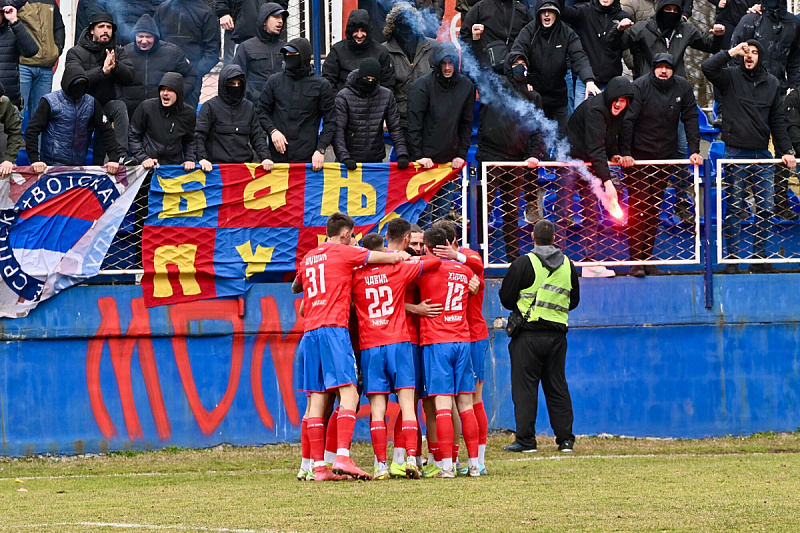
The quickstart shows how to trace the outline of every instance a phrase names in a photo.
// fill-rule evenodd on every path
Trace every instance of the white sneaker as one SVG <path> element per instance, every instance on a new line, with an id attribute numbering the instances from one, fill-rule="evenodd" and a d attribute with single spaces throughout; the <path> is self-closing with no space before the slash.
<path id="1" fill-rule="evenodd" d="M 614 277 L 616 272 L 603 266 L 595 266 L 593 267 L 583 267 L 582 270 L 581 277 L 590 278 L 597 278 Z"/>

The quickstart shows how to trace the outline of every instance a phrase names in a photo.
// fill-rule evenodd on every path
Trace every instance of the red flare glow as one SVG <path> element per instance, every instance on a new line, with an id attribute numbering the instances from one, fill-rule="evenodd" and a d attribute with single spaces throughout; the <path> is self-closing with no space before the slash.
<path id="1" fill-rule="evenodd" d="M 609 198 L 608 201 L 609 205 L 607 207 L 609 212 L 611 216 L 619 220 L 623 220 L 624 214 L 618 202 L 617 198 Z"/>

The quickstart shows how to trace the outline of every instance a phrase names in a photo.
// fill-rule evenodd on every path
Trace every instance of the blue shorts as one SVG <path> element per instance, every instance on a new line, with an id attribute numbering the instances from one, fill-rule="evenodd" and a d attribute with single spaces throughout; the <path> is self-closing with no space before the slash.
<path id="1" fill-rule="evenodd" d="M 315 392 L 320 393 L 343 386 L 357 383 L 357 373 L 355 355 L 352 347 L 348 330 L 340 327 L 322 327 L 305 333 L 300 343 L 299 348 L 303 363 L 303 380 L 301 390 L 307 392 Z"/>
<path id="2" fill-rule="evenodd" d="M 364 385 L 363 389 L 365 394 L 388 394 L 399 389 L 415 389 L 415 372 L 412 346 L 410 342 L 402 342 L 367 349 L 361 351 L 362 371 Z"/>
<path id="3" fill-rule="evenodd" d="M 425 371 L 425 380 L 426 392 L 428 396 L 451 395 L 476 392 L 476 377 L 473 371 L 470 350 L 470 343 L 464 342 L 456 343 L 441 343 L 423 346 L 423 352 Z"/>
<path id="4" fill-rule="evenodd" d="M 489 341 L 488 338 L 477 341 L 470 342 L 471 357 L 473 370 L 476 376 L 476 383 L 481 383 L 485 381 L 485 361 L 489 348 Z"/>
<path id="5" fill-rule="evenodd" d="M 414 359 L 415 369 L 415 387 L 418 394 L 421 398 L 426 397 L 425 389 L 424 368 L 423 347 L 417 344 L 412 344 L 412 351 Z"/>

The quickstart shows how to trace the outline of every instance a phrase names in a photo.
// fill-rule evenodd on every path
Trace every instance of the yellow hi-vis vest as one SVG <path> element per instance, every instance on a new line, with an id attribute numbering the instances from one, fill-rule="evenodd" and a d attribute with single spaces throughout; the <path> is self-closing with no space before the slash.
<path id="1" fill-rule="evenodd" d="M 569 260 L 564 256 L 562 265 L 551 273 L 542 263 L 540 259 L 532 253 L 527 254 L 535 271 L 535 281 L 531 286 L 521 292 L 517 305 L 520 312 L 526 317 L 529 322 L 534 322 L 542 319 L 561 324 L 568 325 L 568 320 L 571 286 L 571 271 Z"/>

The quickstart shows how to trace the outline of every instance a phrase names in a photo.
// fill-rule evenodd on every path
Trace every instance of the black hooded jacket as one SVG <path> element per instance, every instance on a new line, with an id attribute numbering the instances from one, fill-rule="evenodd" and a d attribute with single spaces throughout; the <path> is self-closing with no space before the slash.
<path id="1" fill-rule="evenodd" d="M 425 157 L 430 158 L 436 163 L 448 163 L 457 157 L 466 159 L 471 139 L 472 122 L 474 113 L 475 87 L 471 80 L 459 72 L 460 60 L 454 44 L 447 42 L 435 45 L 431 62 L 434 70 L 419 78 L 410 88 L 408 94 L 408 148 L 412 161 Z M 455 65 L 455 72 L 451 78 L 444 78 L 440 65 L 445 58 L 450 58 Z"/>
<path id="2" fill-rule="evenodd" d="M 280 131 L 288 141 L 286 152 L 282 154 L 272 149 L 272 159 L 276 162 L 310 162 L 315 151 L 325 152 L 328 146 L 332 143 L 335 129 L 335 92 L 328 81 L 314 73 L 310 64 L 311 54 L 311 45 L 305 38 L 292 39 L 288 44 L 298 49 L 303 67 L 301 71 L 297 72 L 286 70 L 275 74 L 268 79 L 259 98 L 257 110 L 261 127 L 270 137 L 275 130 Z M 319 129 L 321 119 L 323 121 L 321 133 Z"/>
<path id="3" fill-rule="evenodd" d="M 197 119 L 196 132 L 195 131 L 197 160 L 205 159 L 213 163 L 242 163 L 251 161 L 254 149 L 258 156 L 258 162 L 271 158 L 266 136 L 259 124 L 254 104 L 243 97 L 236 100 L 229 92 L 228 81 L 239 78 L 245 87 L 245 76 L 239 65 L 226 65 L 220 72 L 218 84 L 218 95 L 203 104 Z"/>
<path id="4" fill-rule="evenodd" d="M 675 74 L 682 77 L 686 77 L 684 62 L 685 50 L 690 47 L 705 52 L 713 53 L 719 50 L 723 40 L 723 36 L 715 36 L 707 32 L 702 31 L 687 21 L 681 19 L 673 30 L 659 28 L 658 17 L 666 5 L 677 5 L 681 15 L 682 9 L 677 0 L 659 0 L 656 9 L 656 14 L 648 20 L 637 22 L 634 26 L 622 31 L 615 28 L 609 34 L 609 44 L 613 49 L 621 51 L 629 48 L 634 58 L 634 78 L 649 74 L 653 58 L 657 53 L 670 53 L 676 60 Z M 669 37 L 669 46 L 666 42 Z"/>
<path id="5" fill-rule="evenodd" d="M 796 154 L 800 152 L 800 92 L 797 90 L 792 90 L 783 98 L 783 106 L 788 134 Z"/>
<path id="6" fill-rule="evenodd" d="M 604 182 L 611 178 L 607 160 L 615 155 L 619 155 L 618 136 L 622 129 L 627 108 L 617 116 L 611 114 L 611 105 L 618 98 L 627 97 L 630 105 L 634 92 L 631 82 L 623 76 L 612 78 L 605 91 L 586 100 L 578 106 L 569 120 L 567 130 L 571 156 L 592 164 L 591 172 Z"/>
<path id="7" fill-rule="evenodd" d="M 369 15 L 366 10 L 358 9 L 352 11 L 347 21 L 345 32 L 345 39 L 334 44 L 327 56 L 322 67 L 322 76 L 329 81 L 337 92 L 345 87 L 347 78 L 350 72 L 358 69 L 362 60 L 368 57 L 376 58 L 381 65 L 381 85 L 392 89 L 395 82 L 393 68 L 388 50 L 372 38 L 373 30 Z M 353 39 L 352 34 L 358 28 L 366 29 L 367 35 L 366 40 L 358 45 Z"/>
<path id="8" fill-rule="evenodd" d="M 342 161 L 350 159 L 363 163 L 371 163 L 382 162 L 386 155 L 383 128 L 384 121 L 386 122 L 397 156 L 408 156 L 405 139 L 400 124 L 400 118 L 396 100 L 391 90 L 379 85 L 369 94 L 362 94 L 358 86 L 358 69 L 348 75 L 347 86 L 336 95 L 336 120 L 337 126 L 333 144 L 337 160 Z"/>
<path id="9" fill-rule="evenodd" d="M 0 79 L 11 102 L 19 108 L 22 106 L 20 95 L 19 62 L 20 56 L 27 57 L 32 57 L 39 52 L 39 46 L 20 20 L 10 25 L 4 17 L 0 16 Z"/>
<path id="10" fill-rule="evenodd" d="M 15 163 L 20 149 L 24 146 L 20 116 L 16 108 L 5 95 L 5 89 L 0 81 L 0 121 L 7 136 L 7 144 L 5 153 L 0 154 L 3 160 Z"/>
<path id="11" fill-rule="evenodd" d="M 528 82 L 541 95 L 543 109 L 552 109 L 565 107 L 568 102 L 565 78 L 568 69 L 567 55 L 571 63 L 572 70 L 583 82 L 593 81 L 595 77 L 587 57 L 581 45 L 578 35 L 558 17 L 554 24 L 549 28 L 543 28 L 539 16 L 523 28 L 513 45 L 509 55 L 512 61 L 518 57 L 523 56 L 528 67 Z"/>
<path id="12" fill-rule="evenodd" d="M 204 0 L 166 0 L 155 10 L 154 21 L 159 29 L 162 39 L 178 46 L 196 69 L 198 78 L 208 74 L 219 61 L 220 45 L 220 31 L 219 20 Z"/>
<path id="13" fill-rule="evenodd" d="M 122 86 L 132 84 L 135 76 L 133 64 L 130 59 L 126 57 L 122 47 L 116 47 L 116 33 L 112 34 L 111 40 L 105 44 L 93 41 L 88 28 L 81 34 L 77 44 L 67 51 L 65 67 L 76 66 L 82 67 L 88 76 L 89 84 L 88 93 L 95 97 L 100 104 L 104 105 L 117 97 L 116 83 Z M 107 76 L 103 71 L 106 55 L 106 50 L 116 50 L 116 65 Z"/>
<path id="14" fill-rule="evenodd" d="M 787 133 L 782 104 L 782 93 L 778 79 L 766 71 L 760 60 L 753 71 L 746 71 L 743 63 L 726 66 L 732 58 L 727 51 L 721 51 L 702 63 L 703 73 L 721 93 L 721 102 L 725 112 L 725 118 L 722 124 L 722 139 L 728 146 L 748 150 L 764 150 L 768 149 L 771 134 L 778 158 L 788 153 L 792 147 Z M 748 43 L 759 48 L 759 58 L 764 57 L 763 48 L 758 41 L 752 40 Z"/>
<path id="15" fill-rule="evenodd" d="M 504 91 L 493 99 L 484 99 L 480 108 L 480 119 L 478 131 L 478 149 L 476 155 L 477 161 L 521 161 L 531 157 L 541 158 L 544 144 L 541 130 L 532 125 L 521 122 L 519 116 L 509 104 L 511 97 L 541 108 L 541 97 L 537 92 L 529 90 L 526 81 L 519 82 L 511 75 L 511 62 L 507 60 L 505 66 L 505 77 L 501 80 Z"/>
<path id="16" fill-rule="evenodd" d="M 218 18 L 229 15 L 234 19 L 234 28 L 232 31 L 232 38 L 234 42 L 240 44 L 256 35 L 258 14 L 261 5 L 265 4 L 265 0 L 215 0 L 214 5 L 214 9 Z M 288 9 L 289 4 L 288 0 L 274 0 L 284 9 Z M 285 26 L 281 37 L 285 39 Z"/>
<path id="17" fill-rule="evenodd" d="M 745 15 L 736 27 L 731 38 L 731 49 L 742 42 L 752 39 L 757 39 L 767 52 L 759 60 L 759 64 L 763 63 L 767 71 L 778 79 L 784 92 L 789 87 L 796 88 L 800 87 L 800 20 L 794 15 L 787 11 L 785 0 L 780 0 L 780 6 L 775 9 L 769 9 L 765 2 L 761 2 L 762 11 L 761 15 L 754 13 Z"/>
<path id="18" fill-rule="evenodd" d="M 633 19 L 633 15 L 622 10 L 619 0 L 615 0 L 611 6 L 605 7 L 601 5 L 598 0 L 575 4 L 571 6 L 563 6 L 563 0 L 560 0 L 563 20 L 571 25 L 579 33 L 582 47 L 588 58 L 596 83 L 602 86 L 606 85 L 612 78 L 622 74 L 622 51 L 613 49 L 608 46 L 608 34 L 617 27 L 618 22 L 626 18 Z"/>
<path id="19" fill-rule="evenodd" d="M 176 103 L 169 107 L 163 107 L 159 97 L 146 100 L 137 108 L 130 122 L 129 147 L 131 154 L 141 162 L 149 158 L 157 159 L 160 165 L 181 164 L 187 161 L 195 161 L 195 143 L 194 138 L 196 119 L 196 111 L 184 103 L 184 81 L 179 73 L 169 72 L 164 74 L 158 85 L 172 89 L 178 96 Z"/>
<path id="20" fill-rule="evenodd" d="M 678 150 L 678 125 L 681 120 L 684 125 L 690 154 L 699 153 L 700 147 L 700 140 L 697 105 L 691 84 L 684 78 L 674 75 L 668 80 L 658 80 L 651 68 L 650 75 L 640 77 L 633 82 L 634 98 L 626 114 L 622 132 L 619 137 L 619 155 L 628 156 L 632 155 L 635 159 L 670 159 L 676 157 Z"/>
<path id="21" fill-rule="evenodd" d="M 245 41 L 237 48 L 233 62 L 241 67 L 247 78 L 247 87 L 246 96 L 251 102 L 256 102 L 267 80 L 272 74 L 282 71 L 283 56 L 280 49 L 287 44 L 280 36 L 268 33 L 264 28 L 264 23 L 270 14 L 282 6 L 271 1 L 259 7 L 256 36 Z"/>
<path id="22" fill-rule="evenodd" d="M 516 0 L 482 0 L 469 10 L 462 22 L 459 36 L 462 42 L 466 43 L 470 46 L 475 57 L 484 65 L 489 65 L 485 50 L 487 45 L 499 41 L 506 43 L 508 51 L 523 28 L 533 20 L 526 7 L 520 2 Z M 473 41 L 472 34 L 472 28 L 473 24 L 481 24 L 485 27 L 481 37 L 478 41 Z"/>
<path id="23" fill-rule="evenodd" d="M 133 29 L 133 33 L 148 32 L 156 36 L 154 46 L 146 51 L 140 50 L 134 42 L 127 44 L 123 49 L 125 57 L 131 60 L 134 70 L 134 82 L 128 85 L 118 85 L 118 93 L 125 102 L 131 117 L 139 104 L 149 98 L 154 98 L 158 96 L 158 87 L 163 75 L 168 72 L 175 72 L 182 75 L 187 94 L 191 94 L 198 81 L 196 70 L 179 47 L 171 43 L 160 40 L 160 33 L 153 19 L 148 15 L 143 15 Z"/>

